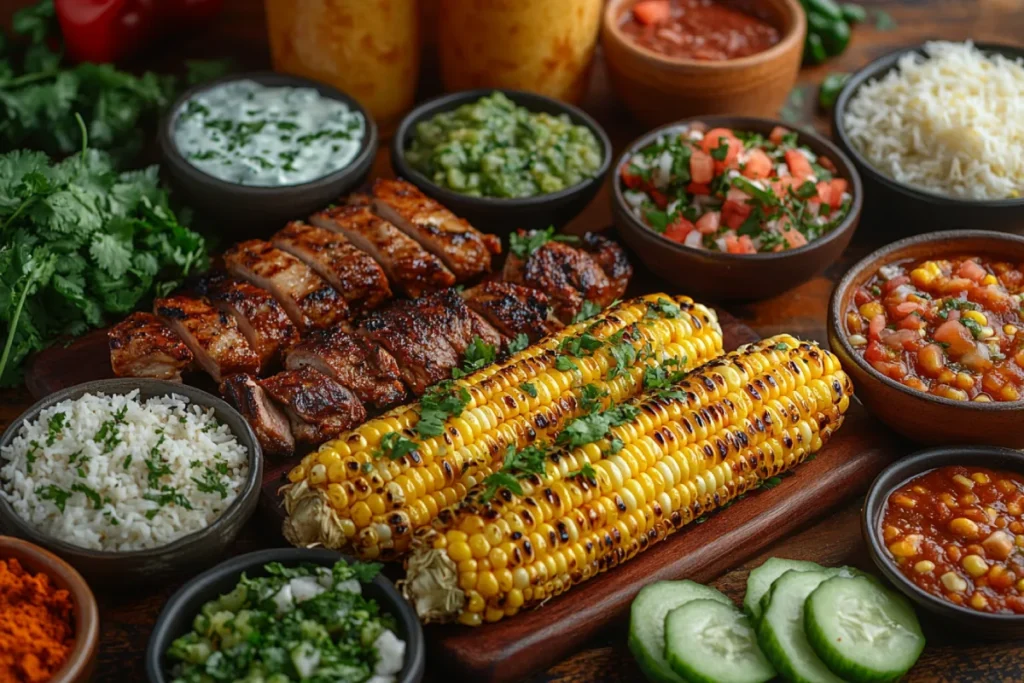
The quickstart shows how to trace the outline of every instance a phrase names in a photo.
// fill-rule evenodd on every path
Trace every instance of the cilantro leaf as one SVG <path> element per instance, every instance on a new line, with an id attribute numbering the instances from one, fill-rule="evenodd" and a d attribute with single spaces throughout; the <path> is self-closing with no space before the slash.
<path id="1" fill-rule="evenodd" d="M 597 315 L 602 310 L 600 305 L 594 301 L 586 300 L 583 303 L 578 313 L 573 318 L 571 322 L 576 323 L 584 321 Z"/>
<path id="2" fill-rule="evenodd" d="M 558 241 L 572 243 L 578 242 L 579 238 L 572 235 L 555 234 L 555 229 L 552 225 L 542 230 L 518 231 L 509 235 L 509 251 L 518 258 L 525 260 L 535 251 L 551 241 Z"/>
<path id="3" fill-rule="evenodd" d="M 418 446 L 417 443 L 403 436 L 398 432 L 389 432 L 382 437 L 379 448 L 373 452 L 373 457 L 378 458 L 385 456 L 392 460 L 397 460 L 416 450 Z"/>
<path id="4" fill-rule="evenodd" d="M 441 435 L 444 431 L 445 421 L 450 417 L 460 416 L 471 398 L 466 388 L 450 381 L 444 381 L 430 387 L 420 400 L 420 418 L 416 426 L 417 433 L 422 437 L 427 438 Z"/>
<path id="5" fill-rule="evenodd" d="M 508 354 L 515 354 L 527 348 L 530 344 L 530 340 L 526 333 L 519 333 L 511 340 L 510 340 L 506 346 L 506 350 Z"/>
<path id="6" fill-rule="evenodd" d="M 520 385 L 520 389 L 521 389 L 532 398 L 537 398 L 538 394 L 537 390 L 534 384 L 527 382 L 525 382 Z"/>
<path id="7" fill-rule="evenodd" d="M 458 379 L 464 377 L 493 363 L 496 357 L 496 349 L 494 345 L 486 343 L 478 335 L 474 335 L 464 354 L 462 368 L 454 368 L 452 371 L 452 377 Z"/>

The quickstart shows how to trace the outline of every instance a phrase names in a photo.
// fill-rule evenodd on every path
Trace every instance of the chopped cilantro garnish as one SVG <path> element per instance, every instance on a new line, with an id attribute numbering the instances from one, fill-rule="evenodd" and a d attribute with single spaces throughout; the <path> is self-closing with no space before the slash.
<path id="1" fill-rule="evenodd" d="M 38 497 L 44 500 L 51 500 L 61 513 L 64 513 L 67 500 L 71 497 L 72 493 L 53 484 L 42 487 L 38 487 L 35 492 Z"/>
<path id="2" fill-rule="evenodd" d="M 598 314 L 601 310 L 601 306 L 594 301 L 586 300 L 583 303 L 579 312 L 572 318 L 572 323 L 580 322 L 588 319 Z"/>
<path id="3" fill-rule="evenodd" d="M 381 437 L 380 446 L 373 453 L 374 458 L 387 457 L 392 460 L 397 460 L 417 449 L 417 443 L 403 436 L 398 432 L 390 432 Z"/>
<path id="4" fill-rule="evenodd" d="M 575 362 L 570 357 L 562 355 L 558 355 L 555 360 L 555 366 L 558 371 L 578 371 L 579 369 Z"/>
<path id="5" fill-rule="evenodd" d="M 570 243 L 578 242 L 579 238 L 572 235 L 555 234 L 555 228 L 551 226 L 545 229 L 518 233 L 512 233 L 509 237 L 509 252 L 521 259 L 526 259 L 535 251 L 550 241 L 558 241 Z"/>
<path id="6" fill-rule="evenodd" d="M 486 343 L 479 336 L 475 335 L 467 347 L 464 354 L 462 368 L 454 368 L 452 371 L 452 377 L 458 379 L 483 368 L 493 363 L 496 357 L 496 350 L 494 345 Z"/>
<path id="7" fill-rule="evenodd" d="M 506 349 L 509 354 L 514 354 L 524 350 L 529 346 L 530 342 L 529 337 L 524 333 L 518 333 L 513 339 L 508 342 Z"/>
<path id="8" fill-rule="evenodd" d="M 428 389 L 420 399 L 420 418 L 416 426 L 417 433 L 422 437 L 427 438 L 441 435 L 444 430 L 444 424 L 447 418 L 460 416 L 471 398 L 466 388 L 450 381 L 442 381 Z"/>

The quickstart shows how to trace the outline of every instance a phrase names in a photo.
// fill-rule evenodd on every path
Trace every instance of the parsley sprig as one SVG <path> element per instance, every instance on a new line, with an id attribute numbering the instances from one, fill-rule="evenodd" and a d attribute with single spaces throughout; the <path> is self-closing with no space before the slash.
<path id="1" fill-rule="evenodd" d="M 465 350 L 463 360 L 463 364 L 461 368 L 454 368 L 452 371 L 452 378 L 458 379 L 490 365 L 496 360 L 496 350 L 494 345 L 484 342 L 481 337 L 474 335 L 470 343 Z"/>
<path id="2" fill-rule="evenodd" d="M 416 426 L 417 433 L 424 438 L 442 435 L 444 429 L 444 423 L 448 418 L 460 416 L 470 400 L 470 395 L 466 388 L 451 381 L 442 381 L 429 388 L 420 399 L 420 418 Z"/>
<path id="3" fill-rule="evenodd" d="M 480 495 L 481 502 L 489 502 L 496 494 L 499 488 L 506 488 L 516 495 L 524 495 L 519 480 L 533 474 L 543 475 L 545 471 L 545 464 L 547 457 L 547 452 L 543 445 L 530 445 L 518 450 L 513 445 L 509 445 L 506 451 L 501 469 L 493 473 L 483 480 L 483 490 Z"/>

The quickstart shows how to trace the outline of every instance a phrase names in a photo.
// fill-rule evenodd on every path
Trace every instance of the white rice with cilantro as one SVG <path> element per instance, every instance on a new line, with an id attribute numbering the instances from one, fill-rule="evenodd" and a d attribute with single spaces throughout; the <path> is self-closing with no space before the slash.
<path id="1" fill-rule="evenodd" d="M 87 394 L 78 399 L 64 401 L 42 411 L 38 418 L 24 424 L 12 443 L 0 452 L 0 494 L 19 516 L 41 532 L 79 547 L 105 551 L 135 551 L 161 546 L 209 526 L 236 499 L 248 475 L 248 453 L 227 427 L 216 419 L 212 410 L 192 404 L 180 395 L 159 396 L 140 402 L 138 390 L 126 395 Z"/>

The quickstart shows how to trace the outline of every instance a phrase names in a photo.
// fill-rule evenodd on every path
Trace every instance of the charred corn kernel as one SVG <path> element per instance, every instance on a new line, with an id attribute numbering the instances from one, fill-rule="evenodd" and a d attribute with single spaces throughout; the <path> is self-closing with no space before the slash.
<path id="1" fill-rule="evenodd" d="M 935 568 L 935 564 L 932 562 L 927 560 L 923 560 L 918 562 L 914 564 L 914 570 L 915 572 L 923 574 L 932 572 Z"/>
<path id="2" fill-rule="evenodd" d="M 956 474 L 958 475 L 954 475 L 953 480 L 956 483 L 962 488 L 966 490 L 972 490 L 975 482 L 961 474 Z"/>
<path id="3" fill-rule="evenodd" d="M 892 502 L 902 507 L 908 508 L 912 508 L 916 507 L 917 503 L 915 499 L 903 494 L 898 494 L 892 497 Z"/>
<path id="4" fill-rule="evenodd" d="M 990 285 L 995 285 L 999 282 L 996 276 L 992 274 L 988 274 L 982 279 L 982 284 L 987 286 Z"/>
<path id="5" fill-rule="evenodd" d="M 938 267 L 934 262 L 927 262 L 911 271 L 910 278 L 915 285 L 920 288 L 929 285 L 941 272 Z"/>
<path id="6" fill-rule="evenodd" d="M 988 602 L 984 595 L 979 592 L 975 592 L 970 599 L 969 603 L 973 608 L 978 609 L 983 609 L 988 606 Z"/>
<path id="7" fill-rule="evenodd" d="M 884 309 L 881 303 L 877 301 L 871 301 L 860 306 L 859 309 L 860 314 L 865 318 L 869 320 L 878 315 L 884 315 Z"/>
<path id="8" fill-rule="evenodd" d="M 622 444 L 613 454 L 606 438 L 596 448 L 585 446 L 549 452 L 543 472 L 520 476 L 517 491 L 502 487 L 485 498 L 483 481 L 462 500 L 439 516 L 430 527 L 417 530 L 406 563 L 407 577 L 401 588 L 425 621 L 460 621 L 471 608 L 451 547 L 439 548 L 431 540 L 465 524 L 465 518 L 500 519 L 508 523 L 487 559 L 494 560 L 491 572 L 477 571 L 473 590 L 486 599 L 486 609 L 507 613 L 529 608 L 637 555 L 702 515 L 756 487 L 767 478 L 789 470 L 820 449 L 842 423 L 853 388 L 834 356 L 818 347 L 783 335 L 740 349 L 693 371 L 676 385 L 678 392 L 669 397 L 656 393 L 638 399 L 636 417 L 610 431 Z M 921 534 L 911 534 L 899 541 L 912 547 L 923 542 Z M 495 549 L 514 548 L 495 559 Z M 517 527 L 533 529 L 528 535 L 511 530 Z M 579 471 L 590 464 L 592 476 Z M 506 556 L 508 567 L 499 567 Z"/>
<path id="9" fill-rule="evenodd" d="M 396 408 L 327 443 L 290 472 L 283 494 L 288 518 L 283 529 L 287 539 L 297 545 L 316 544 L 392 560 L 407 550 L 415 529 L 432 520 L 438 511 L 463 499 L 466 491 L 499 467 L 508 447 L 518 448 L 538 440 L 550 440 L 569 421 L 584 412 L 579 388 L 592 383 L 604 394 L 603 407 L 633 398 L 642 390 L 645 368 L 673 361 L 672 370 L 688 370 L 722 354 L 721 330 L 714 312 L 688 298 L 656 294 L 624 302 L 587 321 L 574 324 L 503 361 L 454 382 L 470 398 L 460 414 L 449 418 L 441 435 L 422 439 L 416 431 L 420 414 L 419 402 Z M 555 365 L 565 341 L 581 337 L 585 332 L 604 343 L 587 356 L 571 358 L 579 370 L 559 370 Z M 380 457 L 381 440 L 393 432 L 415 442 L 416 449 L 396 460 Z M 326 492 L 328 482 L 346 485 L 347 507 L 336 507 Z M 636 358 L 621 369 L 613 348 L 624 343 L 632 344 Z M 362 501 L 371 510 L 373 528 L 366 533 L 364 510 L 356 520 L 354 507 Z M 356 542 L 337 532 L 342 519 L 357 526 Z M 519 387 L 529 381 L 538 396 L 529 396 Z"/>
<path id="10" fill-rule="evenodd" d="M 988 325 L 988 320 L 986 316 L 979 311 L 973 310 L 963 311 L 961 315 L 964 318 L 973 321 L 982 326 Z"/>
<path id="11" fill-rule="evenodd" d="M 950 571 L 945 573 L 940 577 L 940 581 L 946 589 L 952 592 L 962 592 L 967 589 L 967 585 L 966 581 L 954 572 Z"/>
<path id="12" fill-rule="evenodd" d="M 971 475 L 971 477 L 976 483 L 984 485 L 990 482 L 990 479 L 988 475 L 982 472 L 976 472 Z"/>
<path id="13" fill-rule="evenodd" d="M 900 533 L 899 529 L 891 525 L 887 525 L 883 531 L 883 536 L 884 540 L 888 543 L 893 541 L 899 537 Z"/>
<path id="14" fill-rule="evenodd" d="M 976 522 L 963 517 L 957 517 L 949 522 L 949 528 L 951 532 L 968 539 L 973 539 L 978 537 L 980 530 Z"/>
<path id="15" fill-rule="evenodd" d="M 971 554 L 964 557 L 961 563 L 964 568 L 972 577 L 977 578 L 985 575 L 988 571 L 988 566 L 984 559 L 975 554 Z"/>

